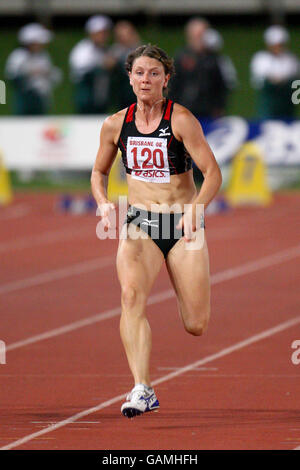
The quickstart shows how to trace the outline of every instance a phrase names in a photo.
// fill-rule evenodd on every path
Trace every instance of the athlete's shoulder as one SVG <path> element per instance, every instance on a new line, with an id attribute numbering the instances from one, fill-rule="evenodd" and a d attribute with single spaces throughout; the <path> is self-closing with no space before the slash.
<path id="1" fill-rule="evenodd" d="M 196 119 L 192 112 L 185 107 L 181 105 L 178 103 L 174 103 L 173 110 L 173 120 L 179 121 L 183 122 L 182 121 L 193 119 L 191 120 Z"/>
<path id="2" fill-rule="evenodd" d="M 104 126 L 108 129 L 115 129 L 121 126 L 123 122 L 124 118 L 126 114 L 127 108 L 125 108 L 105 118 L 103 125 Z"/>
<path id="3" fill-rule="evenodd" d="M 197 132 L 201 127 L 200 123 L 193 113 L 185 107 L 177 103 L 174 103 L 172 119 L 172 127 L 174 135 L 177 139 L 177 140 L 181 141 L 184 135 L 189 134 L 195 131 Z"/>
<path id="4" fill-rule="evenodd" d="M 111 137 L 111 139 L 116 143 L 119 137 L 122 127 L 124 120 L 126 114 L 127 108 L 125 108 L 105 118 L 102 125 L 101 129 L 101 133 Z"/>

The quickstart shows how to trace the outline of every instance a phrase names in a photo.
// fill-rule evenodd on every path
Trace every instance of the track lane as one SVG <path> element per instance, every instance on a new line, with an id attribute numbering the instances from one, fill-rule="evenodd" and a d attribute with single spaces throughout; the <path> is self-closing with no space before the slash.
<path id="1" fill-rule="evenodd" d="M 53 424 L 46 421 L 39 421 L 43 428 L 3 446 L 0 450 L 7 450 L 17 447 L 28 449 L 44 448 L 61 449 L 83 448 L 88 449 L 164 449 L 168 448 L 177 449 L 277 449 L 290 445 L 289 438 L 284 436 L 293 428 L 295 412 L 300 417 L 299 403 L 297 399 L 300 388 L 298 377 L 285 369 L 285 378 L 290 377 L 288 388 L 294 387 L 293 395 L 282 411 L 282 393 L 291 394 L 282 390 L 282 379 L 276 368 L 275 381 L 272 373 L 270 382 L 264 373 L 270 369 L 269 361 L 274 362 L 274 355 L 264 355 L 265 363 L 260 362 L 260 374 L 257 374 L 257 366 L 252 367 L 251 373 L 243 368 L 244 375 L 241 381 L 241 374 L 232 373 L 233 363 L 227 360 L 228 355 L 241 369 L 241 363 L 248 364 L 255 364 L 260 357 L 263 349 L 278 347 L 278 338 L 272 338 L 297 326 L 300 333 L 300 315 L 221 350 L 178 369 L 153 381 L 160 396 L 161 404 L 166 403 L 166 409 L 128 422 L 117 411 L 116 406 L 126 395 L 117 395 L 93 407 L 79 412 Z M 215 374 L 213 378 L 194 371 L 194 368 L 214 361 L 223 372 L 227 365 L 230 370 L 229 374 Z M 89 425 L 69 426 L 91 415 L 95 421 Z M 38 439 L 50 433 L 55 433 L 55 443 L 51 442 L 49 437 L 42 443 Z M 131 433 L 128 433 L 128 426 L 134 426 L 136 439 L 133 441 Z M 74 447 L 74 433 L 76 429 L 80 431 L 78 439 Z M 170 407 L 170 395 L 176 404 L 174 408 Z M 101 411 L 113 406 L 111 413 Z M 267 440 L 261 441 L 267 431 L 269 435 Z M 191 401 L 184 399 L 192 392 Z M 198 396 L 194 393 L 197 389 L 201 390 Z M 294 439 L 300 441 L 300 433 Z M 95 431 L 92 438 L 90 430 Z M 276 389 L 278 397 L 273 395 Z M 282 343 L 286 346 L 286 338 Z M 246 354 L 247 362 L 243 361 Z M 162 382 L 165 387 L 159 387 Z M 234 355 L 238 351 L 240 356 Z M 290 331 L 287 336 L 291 338 Z M 277 424 L 276 430 L 273 423 Z"/>
<path id="2" fill-rule="evenodd" d="M 109 392 L 115 389 L 117 394 L 121 387 L 128 388 L 130 381 L 126 361 L 119 343 L 117 319 L 113 319 L 103 328 L 88 327 L 62 337 L 24 348 L 21 356 L 13 354 L 15 369 L 9 371 L 5 365 L 6 373 L 1 376 L 10 382 L 8 395 L 10 406 L 14 400 L 21 405 L 15 411 L 17 429 L 11 429 L 12 425 L 8 424 L 11 437 L 7 436 L 8 442 L 16 437 L 16 432 L 31 430 L 39 426 L 48 425 L 46 419 L 58 420 L 85 408 L 84 403 L 99 403 L 99 397 L 109 400 Z M 288 312 L 293 312 L 299 306 L 295 288 L 299 285 L 299 270 L 295 260 L 290 260 L 283 266 L 275 266 L 270 276 L 253 274 L 247 275 L 247 282 L 230 281 L 229 287 L 215 286 L 213 314 L 208 336 L 201 338 L 187 338 L 179 321 L 175 321 L 175 303 L 171 300 L 163 304 L 163 315 L 156 316 L 157 307 L 151 306 L 149 312 L 157 340 L 157 347 L 153 352 L 153 379 L 160 378 L 163 373 L 157 369 L 162 365 L 161 357 L 167 357 L 165 367 L 175 366 L 171 359 L 178 358 L 175 365 L 182 364 L 199 352 L 207 355 L 212 354 L 217 345 L 227 347 L 226 340 L 239 340 L 244 333 L 255 334 L 259 327 L 269 327 L 276 322 L 285 320 Z M 267 217 L 263 217 L 264 210 L 239 210 L 229 218 L 218 216 L 211 219 L 211 227 L 222 232 L 225 223 L 235 224 L 237 229 L 224 240 L 212 237 L 210 248 L 213 254 L 212 264 L 213 272 L 232 265 L 237 260 L 248 261 L 256 257 L 269 255 L 286 247 L 287 240 L 291 245 L 299 241 L 296 231 L 299 217 L 296 207 L 290 200 L 289 206 L 268 210 Z M 67 280 L 63 282 L 64 295 L 59 299 L 54 286 L 34 295 L 34 289 L 29 289 L 14 299 L 21 307 L 16 316 L 21 329 L 36 320 L 38 332 L 44 324 L 38 322 L 40 314 L 37 310 L 43 299 L 50 298 L 54 305 L 66 305 L 65 309 L 56 311 L 48 309 L 43 320 L 48 323 L 50 315 L 57 317 L 54 323 L 70 317 L 78 309 L 82 314 L 84 310 L 79 298 L 92 297 L 97 291 L 97 279 L 93 283 L 87 275 L 85 280 L 77 285 Z M 31 442 L 30 446 L 44 448 L 63 446 L 68 432 L 73 435 L 69 445 L 76 446 L 80 442 L 90 443 L 91 429 L 88 425 L 85 435 L 82 428 L 71 432 L 64 427 L 54 433 L 59 437 L 48 436 Z M 118 437 L 114 430 L 119 424 L 119 404 L 114 404 L 103 417 L 105 426 L 112 424 L 111 445 L 118 445 Z M 283 213 L 288 214 L 290 232 L 286 232 L 286 227 L 279 223 Z M 116 289 L 117 283 L 112 274 L 104 288 Z M 174 346 L 166 342 L 165 331 L 174 339 Z M 165 390 L 169 393 L 169 388 L 161 384 L 159 388 L 161 394 Z M 163 270 L 160 281 L 168 283 Z M 41 420 L 46 424 L 28 422 L 33 415 L 32 421 Z M 107 385 L 103 387 L 101 377 L 107 378 Z M 107 296 L 104 300 L 108 306 L 112 299 Z M 9 423 L 10 415 L 6 416 L 2 407 L 2 413 Z M 38 359 L 46 368 L 40 370 Z M 240 226 L 241 221 L 253 223 Z M 289 299 L 285 293 L 290 288 Z M 25 398 L 18 395 L 25 391 Z M 143 432 L 143 440 L 149 434 Z M 98 304 L 101 297 L 95 297 Z M 99 437 L 99 430 L 93 429 Z M 222 412 L 226 418 L 226 409 Z M 9 294 L 4 301 L 8 302 Z M 81 288 L 81 292 L 73 292 Z M 22 318 L 27 310 L 26 318 Z M 180 392 L 181 380 L 178 386 Z M 119 371 L 123 367 L 124 373 Z M 255 238 L 256 243 L 251 245 Z M 65 302 L 70 299 L 69 305 Z"/>
<path id="3" fill-rule="evenodd" d="M 15 402 L 15 410 L 11 409 L 11 418 L 16 416 L 15 426 L 19 430 L 32 430 L 33 425 L 32 421 L 67 417 L 73 411 L 77 411 L 83 403 L 99 403 L 99 396 L 110 400 L 112 390 L 120 391 L 130 386 L 130 376 L 118 336 L 118 318 L 111 320 L 104 329 L 89 327 L 77 332 L 32 346 L 23 350 L 21 355 L 12 355 L 11 359 L 5 367 L 6 374 L 0 378 L 11 384 L 9 399 L 10 407 Z M 247 283 L 241 283 L 239 279 L 234 279 L 230 289 L 238 293 L 236 300 L 242 311 L 232 311 L 230 299 L 226 300 L 222 283 L 216 287 L 215 298 L 220 302 L 220 306 L 212 305 L 217 314 L 213 315 L 209 333 L 202 338 L 187 337 L 180 322 L 176 317 L 176 305 L 171 299 L 161 306 L 159 311 L 165 314 L 157 316 L 157 306 L 152 306 L 149 310 L 149 318 L 155 332 L 155 347 L 153 353 L 153 376 L 154 380 L 162 376 L 161 372 L 155 369 L 162 365 L 172 367 L 176 358 L 176 365 L 182 366 L 197 354 L 211 355 L 217 346 L 228 347 L 228 341 L 236 340 L 245 334 L 256 333 L 258 328 L 263 323 L 269 326 L 276 320 L 285 318 L 288 307 L 284 298 L 278 294 L 276 307 L 271 310 L 272 299 L 261 290 L 255 304 L 261 307 L 253 311 L 248 299 L 249 287 Z M 273 283 L 282 282 L 284 276 L 280 265 L 275 268 Z M 53 438 L 33 443 L 34 448 L 47 448 L 47 443 L 53 446 Z M 249 274 L 250 277 L 256 277 L 256 282 L 266 282 L 266 276 L 262 272 Z M 166 341 L 165 333 L 167 327 L 172 341 Z M 111 418 L 116 409 L 115 407 L 105 419 Z M 6 402 L 2 398 L 2 404 L 7 410 Z M 64 439 L 59 445 L 66 446 Z M 297 300 L 290 297 L 291 302 Z M 76 388 L 76 395 L 72 392 Z M 92 351 L 89 345 L 93 345 Z"/>

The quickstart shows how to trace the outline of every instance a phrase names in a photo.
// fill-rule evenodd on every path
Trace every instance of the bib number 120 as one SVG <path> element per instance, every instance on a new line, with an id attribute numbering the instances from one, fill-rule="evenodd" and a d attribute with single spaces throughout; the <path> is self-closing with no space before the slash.
<path id="1" fill-rule="evenodd" d="M 140 158 L 138 158 L 138 148 L 134 146 L 131 150 L 133 161 L 133 165 L 132 169 L 137 170 L 146 169 L 146 170 L 155 168 L 160 169 L 164 168 L 164 156 L 163 151 L 159 148 L 152 149 L 147 147 L 141 149 Z"/>

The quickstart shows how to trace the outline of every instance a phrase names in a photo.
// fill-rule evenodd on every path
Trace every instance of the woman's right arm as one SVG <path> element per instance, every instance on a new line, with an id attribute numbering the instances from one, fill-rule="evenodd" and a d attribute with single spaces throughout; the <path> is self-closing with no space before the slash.
<path id="1" fill-rule="evenodd" d="M 117 140 L 120 130 L 120 119 L 118 114 L 106 118 L 102 126 L 100 134 L 100 143 L 96 158 L 91 175 L 91 189 L 102 217 L 103 222 L 109 226 L 108 217 L 109 211 L 115 208 L 114 204 L 108 200 L 107 193 L 108 179 L 109 173 L 118 151 Z"/>

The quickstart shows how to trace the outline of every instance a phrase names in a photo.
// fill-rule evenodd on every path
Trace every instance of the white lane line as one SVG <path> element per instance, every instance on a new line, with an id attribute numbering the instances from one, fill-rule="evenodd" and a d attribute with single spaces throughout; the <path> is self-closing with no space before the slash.
<path id="1" fill-rule="evenodd" d="M 115 308 L 107 310 L 98 314 L 89 317 L 57 328 L 28 338 L 11 344 L 6 346 L 6 351 L 10 351 L 22 347 L 44 340 L 64 334 L 89 325 L 112 318 L 121 314 L 121 306 Z M 155 294 L 148 298 L 148 305 L 159 303 L 174 296 L 174 292 L 170 289 L 161 293 Z"/>
<path id="2" fill-rule="evenodd" d="M 300 255 L 300 245 L 251 262 L 232 268 L 222 271 L 211 276 L 211 285 L 215 285 L 219 283 L 233 279 L 237 277 L 263 269 L 292 259 Z M 40 341 L 61 335 L 91 324 L 115 317 L 121 313 L 121 307 L 116 307 L 86 318 L 60 327 L 19 341 L 6 346 L 6 351 L 13 350 Z M 148 305 L 159 303 L 175 296 L 175 293 L 173 289 L 169 289 L 156 294 L 151 295 L 148 300 Z"/>
<path id="3" fill-rule="evenodd" d="M 46 283 L 63 279 L 72 276 L 79 275 L 99 269 L 105 267 L 113 265 L 115 262 L 115 256 L 108 256 L 94 259 L 74 264 L 66 267 L 48 271 L 31 277 L 15 281 L 0 285 L 0 295 L 5 294 L 24 289 L 32 287 L 41 285 Z"/>
<path id="4" fill-rule="evenodd" d="M 38 235 L 20 238 L 5 242 L 0 243 L 0 253 L 8 253 L 15 250 L 20 250 L 29 247 L 53 243 L 53 242 L 60 241 L 70 238 L 75 239 L 92 233 L 91 227 L 73 227 L 67 229 L 52 231 L 48 231 Z"/>
<path id="5" fill-rule="evenodd" d="M 218 368 L 214 367 L 196 367 L 198 368 L 194 368 L 193 371 L 215 371 L 219 370 Z M 170 370 L 178 370 L 181 368 L 179 367 L 159 367 L 156 369 L 164 371 Z M 217 377 L 221 376 L 225 376 L 221 374 L 220 376 L 218 373 Z M 231 377 L 232 377 L 232 375 L 228 375 Z"/>
<path id="6" fill-rule="evenodd" d="M 100 321 L 114 317 L 122 312 L 119 306 L 118 308 L 111 309 L 97 315 L 92 316 L 55 329 L 50 330 L 44 333 L 30 337 L 28 338 L 11 344 L 6 347 L 6 351 L 11 351 L 16 349 L 22 347 L 41 341 L 64 334 Z"/>
<path id="7" fill-rule="evenodd" d="M 39 424 L 50 425 L 55 424 L 55 421 L 48 421 L 50 422 L 44 421 L 32 421 L 31 424 Z M 97 424 L 101 422 L 99 421 L 81 421 L 78 423 L 75 424 Z"/>
<path id="8" fill-rule="evenodd" d="M 0 285 L 0 295 L 35 286 L 62 279 L 74 275 L 78 275 L 104 267 L 115 264 L 115 256 L 105 258 L 98 258 L 94 260 L 86 261 L 63 268 L 52 270 L 27 278 Z M 239 266 L 231 268 L 211 276 L 211 281 L 214 283 L 233 278 L 239 275 L 247 274 L 294 258 L 300 255 L 300 245 L 298 245 L 293 247 L 259 259 L 251 261 Z"/>
<path id="9" fill-rule="evenodd" d="M 226 270 L 222 272 L 216 274 L 212 276 L 214 283 L 223 281 L 231 279 L 235 277 L 240 276 L 247 274 L 269 267 L 279 264 L 283 262 L 288 261 L 300 256 L 300 244 L 290 248 L 256 260 L 248 262 L 240 266 L 234 267 Z"/>
<path id="10" fill-rule="evenodd" d="M 214 361 L 248 346 L 294 326 L 300 323 L 300 316 L 298 316 L 259 333 L 228 347 L 223 349 L 216 353 L 205 357 L 153 381 L 153 386 L 170 380 L 207 363 Z M 127 393 L 125 393 L 114 397 L 93 407 L 82 411 L 64 420 L 60 421 L 41 430 L 30 434 L 3 447 L 0 450 L 9 450 L 22 445 L 45 434 L 52 432 L 76 421 L 86 416 L 90 415 L 110 406 L 124 399 Z"/>

